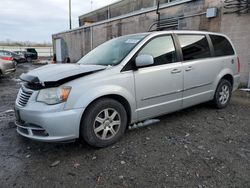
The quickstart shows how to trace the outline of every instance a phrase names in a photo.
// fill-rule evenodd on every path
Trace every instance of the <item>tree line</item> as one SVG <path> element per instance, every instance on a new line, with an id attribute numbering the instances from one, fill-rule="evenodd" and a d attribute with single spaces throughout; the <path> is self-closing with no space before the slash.
<path id="1" fill-rule="evenodd" d="M 23 46 L 27 47 L 31 46 L 44 47 L 51 47 L 52 45 L 52 43 L 50 42 L 45 41 L 43 42 L 39 42 L 23 41 L 14 41 L 7 39 L 4 41 L 0 41 L 0 45 L 3 46 L 18 46 L 22 47 Z"/>

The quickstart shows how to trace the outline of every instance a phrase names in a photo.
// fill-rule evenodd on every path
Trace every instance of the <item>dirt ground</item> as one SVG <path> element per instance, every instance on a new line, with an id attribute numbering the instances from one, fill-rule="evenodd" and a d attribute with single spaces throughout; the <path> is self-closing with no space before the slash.
<path id="1" fill-rule="evenodd" d="M 122 140 L 113 146 L 102 149 L 95 149 L 79 141 L 72 143 L 40 143 L 23 138 L 16 133 L 15 120 L 13 109 L 17 92 L 20 86 L 18 75 L 36 67 L 28 64 L 23 64 L 18 67 L 18 71 L 13 75 L 0 78 L 0 187 L 117 187 L 195 187 L 199 188 L 212 187 L 240 187 L 245 188 L 250 186 L 250 95 L 237 91 L 232 98 L 231 104 L 224 110 L 216 110 L 208 104 L 204 104 L 160 117 L 160 122 L 147 127 L 127 131 Z"/>

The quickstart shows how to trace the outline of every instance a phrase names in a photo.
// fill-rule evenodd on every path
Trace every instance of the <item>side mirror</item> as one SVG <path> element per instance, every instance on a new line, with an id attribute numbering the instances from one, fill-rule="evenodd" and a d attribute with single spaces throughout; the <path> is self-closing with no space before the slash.
<path id="1" fill-rule="evenodd" d="M 154 63 L 154 59 L 152 55 L 144 54 L 137 56 L 135 61 L 136 67 L 143 67 L 147 66 L 155 64 Z"/>

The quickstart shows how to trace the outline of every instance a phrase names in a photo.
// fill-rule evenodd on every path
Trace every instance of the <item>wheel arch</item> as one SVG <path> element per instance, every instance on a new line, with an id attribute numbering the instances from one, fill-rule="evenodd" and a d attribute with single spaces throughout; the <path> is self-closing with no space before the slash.
<path id="1" fill-rule="evenodd" d="M 85 113 L 86 115 L 86 110 L 91 107 L 92 104 L 99 100 L 106 98 L 112 99 L 117 101 L 123 105 L 126 111 L 128 120 L 127 123 L 127 125 L 128 127 L 131 122 L 132 114 L 132 110 L 130 105 L 127 99 L 124 97 L 120 95 L 116 94 L 105 94 L 107 95 L 100 96 L 91 101 L 87 106 L 84 111 L 81 118 L 79 132 L 80 134 L 81 128 L 81 124 L 83 120 Z"/>
<path id="2" fill-rule="evenodd" d="M 214 94 L 213 101 L 214 107 L 218 108 L 216 109 L 221 109 L 226 107 L 230 101 L 231 95 L 232 95 L 233 83 L 233 79 L 230 74 L 227 74 L 222 77 L 218 83 L 216 90 Z M 224 86 L 225 82 L 229 87 L 228 89 L 229 91 L 225 93 L 225 92 L 226 91 L 222 90 L 222 86 Z M 229 85 L 229 83 L 231 85 L 231 89 Z M 222 95 L 221 93 L 222 91 Z"/>
<path id="3" fill-rule="evenodd" d="M 234 75 L 231 69 L 223 69 L 218 75 L 214 83 L 213 88 L 215 94 L 215 92 L 219 84 L 222 79 L 226 79 L 227 80 L 231 83 L 233 89 L 234 79 L 233 75 Z"/>
<path id="4" fill-rule="evenodd" d="M 232 75 L 231 74 L 227 74 L 223 76 L 220 80 L 224 79 L 230 82 L 232 87 L 233 87 L 234 83 L 234 80 Z"/>

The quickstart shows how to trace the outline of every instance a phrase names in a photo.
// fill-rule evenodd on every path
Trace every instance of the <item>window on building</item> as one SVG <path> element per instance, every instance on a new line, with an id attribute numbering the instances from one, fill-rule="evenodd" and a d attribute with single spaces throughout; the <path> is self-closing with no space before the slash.
<path id="1" fill-rule="evenodd" d="M 161 36 L 163 37 L 158 37 L 150 41 L 139 53 L 139 55 L 141 54 L 145 54 L 152 55 L 154 59 L 154 65 L 161 65 L 176 62 L 177 60 L 176 50 L 174 45 L 173 40 L 171 36 Z"/>
<path id="2" fill-rule="evenodd" d="M 235 53 L 231 44 L 230 43 L 225 37 L 221 36 L 214 35 L 210 35 L 210 37 L 212 41 L 214 48 L 214 56 L 217 57 L 230 55 L 234 55 Z"/>
<path id="3" fill-rule="evenodd" d="M 209 46 L 207 39 L 205 35 L 178 35 L 178 36 L 182 50 L 183 56 L 183 60 L 185 61 L 198 59 L 211 57 L 211 54 Z"/>

